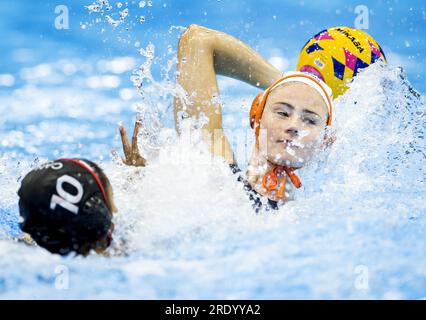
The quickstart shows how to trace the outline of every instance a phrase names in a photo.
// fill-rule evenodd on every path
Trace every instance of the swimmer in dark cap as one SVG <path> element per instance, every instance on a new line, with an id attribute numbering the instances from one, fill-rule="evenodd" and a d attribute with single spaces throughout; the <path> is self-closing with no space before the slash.
<path id="1" fill-rule="evenodd" d="M 19 198 L 19 208 L 22 219 L 19 227 L 26 233 L 40 246 L 53 253 L 67 255 L 71 253 L 86 256 L 93 250 L 99 253 L 104 252 L 111 244 L 114 226 L 112 222 L 112 214 L 117 211 L 113 199 L 112 187 L 108 179 L 101 169 L 93 162 L 82 159 L 61 159 L 46 163 L 26 175 L 18 192 Z"/>

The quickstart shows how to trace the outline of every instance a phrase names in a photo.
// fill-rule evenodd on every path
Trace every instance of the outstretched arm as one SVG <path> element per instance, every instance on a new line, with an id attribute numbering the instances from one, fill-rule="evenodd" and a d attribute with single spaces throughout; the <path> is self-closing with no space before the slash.
<path id="1" fill-rule="evenodd" d="M 178 47 L 177 80 L 178 84 L 186 91 L 189 104 L 184 102 L 179 96 L 174 98 L 174 113 L 177 132 L 179 128 L 180 115 L 184 112 L 187 116 L 199 118 L 202 113 L 208 117 L 208 122 L 204 127 L 204 137 L 210 144 L 212 154 L 223 156 L 228 163 L 235 163 L 230 145 L 223 132 L 222 123 L 222 108 L 219 97 L 219 90 L 216 77 L 217 74 L 234 78 L 264 89 L 270 85 L 283 74 L 270 64 L 255 51 L 239 40 L 225 33 L 192 24 L 181 36 Z"/>

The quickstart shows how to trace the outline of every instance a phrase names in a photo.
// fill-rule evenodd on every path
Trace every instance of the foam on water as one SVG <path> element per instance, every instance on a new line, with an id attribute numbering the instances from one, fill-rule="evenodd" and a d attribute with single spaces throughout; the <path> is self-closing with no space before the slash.
<path id="1" fill-rule="evenodd" d="M 23 175 L 46 158 L 34 160 L 33 155 L 58 143 L 86 143 L 91 146 L 83 156 L 97 160 L 100 148 L 108 149 L 115 136 L 101 127 L 110 125 L 105 118 L 115 121 L 125 105 L 96 92 L 91 100 L 96 102 L 94 111 L 103 121 L 90 121 L 83 96 L 91 94 L 83 88 L 78 88 L 80 95 L 65 87 L 59 92 L 48 87 L 32 86 L 17 90 L 12 97 L 0 96 L 3 103 L 12 107 L 8 112 L 2 109 L 0 116 L 7 127 L 1 131 L 1 141 L 8 144 L 0 161 L 0 269 L 0 298 L 419 298 L 426 297 L 425 166 L 425 100 L 411 88 L 401 69 L 377 63 L 365 70 L 351 83 L 348 92 L 336 100 L 334 108 L 335 120 L 333 126 L 337 139 L 332 147 L 323 152 L 300 172 L 304 187 L 297 192 L 295 201 L 288 203 L 276 213 L 255 214 L 236 179 L 220 159 L 212 158 L 195 133 L 190 136 L 188 127 L 181 138 L 176 138 L 172 128 L 167 129 L 163 115 L 170 111 L 170 103 L 164 100 L 178 90 L 168 82 L 156 82 L 149 73 L 136 72 L 132 81 L 149 82 L 143 85 L 143 101 L 136 109 L 154 124 L 148 127 L 142 138 L 143 144 L 149 143 L 149 165 L 142 169 L 122 166 L 113 161 L 103 161 L 102 165 L 113 184 L 115 197 L 119 212 L 115 218 L 115 243 L 109 258 L 93 255 L 86 259 L 54 256 L 40 249 L 13 242 L 10 238 L 19 233 L 16 190 Z M 62 290 L 58 283 L 63 265 L 69 276 L 68 290 Z M 55 98 L 75 95 L 74 108 L 64 98 L 65 104 L 55 104 Z M 22 130 L 8 131 L 7 125 L 14 121 L 21 123 Z M 58 155 L 75 153 L 75 149 L 58 149 Z M 21 107 L 28 101 L 34 101 L 33 107 L 25 110 Z M 72 130 L 73 124 L 81 129 L 83 120 L 86 130 Z M 114 107 L 101 109 L 107 104 L 116 103 Z M 63 134 L 53 135 L 60 130 L 65 130 Z"/>

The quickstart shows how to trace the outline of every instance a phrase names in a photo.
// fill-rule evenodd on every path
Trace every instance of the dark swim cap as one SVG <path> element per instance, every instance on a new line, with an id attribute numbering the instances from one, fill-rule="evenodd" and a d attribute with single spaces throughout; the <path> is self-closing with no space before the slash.
<path id="1" fill-rule="evenodd" d="M 20 198 L 19 203 L 20 214 L 23 220 L 20 224 L 22 231 L 30 234 L 37 244 L 53 253 L 64 255 L 74 252 L 81 254 L 86 254 L 97 248 L 96 243 L 103 243 L 102 249 L 108 247 L 112 239 L 111 235 L 113 226 L 111 209 L 106 192 L 106 185 L 110 182 L 102 171 L 95 163 L 82 159 L 61 159 L 45 164 L 27 174 L 21 184 L 18 194 Z"/>

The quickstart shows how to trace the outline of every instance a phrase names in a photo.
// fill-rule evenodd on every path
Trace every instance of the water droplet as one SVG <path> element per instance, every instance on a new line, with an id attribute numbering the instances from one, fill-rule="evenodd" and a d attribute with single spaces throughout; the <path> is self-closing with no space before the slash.
<path id="1" fill-rule="evenodd" d="M 116 27 L 120 25 L 121 23 L 121 21 L 114 20 L 111 16 L 108 15 L 106 16 L 105 17 L 106 22 L 115 28 Z"/>
<path id="2" fill-rule="evenodd" d="M 129 12 L 128 8 L 125 9 L 119 13 L 120 17 L 120 20 L 123 21 L 124 21 L 124 19 L 128 16 Z"/>
<path id="3" fill-rule="evenodd" d="M 93 4 L 85 7 L 89 10 L 90 13 L 99 12 L 101 11 L 101 6 L 96 4 Z"/>

